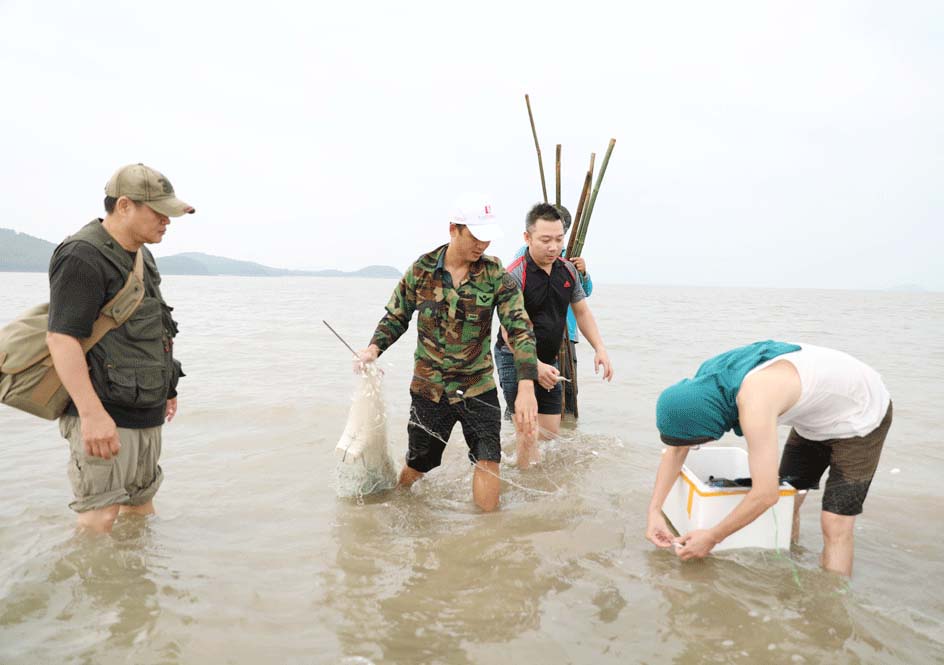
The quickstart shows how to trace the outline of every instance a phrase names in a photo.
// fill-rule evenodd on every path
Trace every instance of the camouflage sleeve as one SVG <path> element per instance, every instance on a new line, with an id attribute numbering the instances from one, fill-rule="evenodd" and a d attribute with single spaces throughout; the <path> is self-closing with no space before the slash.
<path id="1" fill-rule="evenodd" d="M 508 333 L 514 355 L 514 361 L 518 380 L 537 380 L 537 368 L 536 345 L 532 324 L 525 309 L 523 294 L 515 278 L 503 270 L 496 298 L 499 321 Z"/>
<path id="2" fill-rule="evenodd" d="M 371 339 L 371 344 L 376 344 L 382 353 L 388 348 L 407 330 L 416 306 L 415 291 L 415 283 L 413 266 L 409 267 L 394 290 L 386 306 L 386 313 L 379 322 Z"/>

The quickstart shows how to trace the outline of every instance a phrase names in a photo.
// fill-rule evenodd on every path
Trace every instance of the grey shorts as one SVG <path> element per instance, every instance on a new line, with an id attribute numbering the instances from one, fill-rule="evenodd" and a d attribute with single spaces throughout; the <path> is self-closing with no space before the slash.
<path id="1" fill-rule="evenodd" d="M 116 428 L 121 445 L 118 455 L 109 460 L 87 455 L 82 440 L 80 418 L 73 416 L 61 416 L 59 423 L 62 436 L 69 441 L 70 449 L 68 475 L 75 499 L 68 506 L 77 513 L 116 505 L 143 505 L 152 499 L 163 481 L 163 473 L 158 463 L 161 452 L 161 427 L 138 429 Z"/>
<path id="2" fill-rule="evenodd" d="M 860 514 L 879 461 L 882 449 L 892 422 L 893 412 L 890 402 L 886 414 L 877 428 L 865 436 L 817 441 L 806 439 L 792 429 L 785 444 L 779 470 L 780 476 L 799 490 L 818 489 L 821 476 L 829 468 L 822 504 L 823 511 L 840 515 L 851 516 Z"/>

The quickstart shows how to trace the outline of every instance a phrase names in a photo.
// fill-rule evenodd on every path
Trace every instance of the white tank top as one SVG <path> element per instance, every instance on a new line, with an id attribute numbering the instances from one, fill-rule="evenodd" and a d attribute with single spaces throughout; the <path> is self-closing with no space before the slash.
<path id="1" fill-rule="evenodd" d="M 879 426 L 886 413 L 890 402 L 890 395 L 879 374 L 874 369 L 850 355 L 833 349 L 799 343 L 801 350 L 781 355 L 754 368 L 748 376 L 778 361 L 786 360 L 796 368 L 801 382 L 801 394 L 796 404 L 778 418 L 778 424 L 794 427 L 799 435 L 807 439 L 819 441 L 836 438 L 848 438 L 867 435 Z"/>

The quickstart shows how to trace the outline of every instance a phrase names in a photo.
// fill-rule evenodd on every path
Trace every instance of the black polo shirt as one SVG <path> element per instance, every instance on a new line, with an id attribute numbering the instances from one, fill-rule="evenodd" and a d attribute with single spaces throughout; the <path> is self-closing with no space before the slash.
<path id="1" fill-rule="evenodd" d="M 568 307 L 586 298 L 578 272 L 571 262 L 559 258 L 553 263 L 549 274 L 534 262 L 529 251 L 508 266 L 508 271 L 516 280 L 522 288 L 524 295 L 525 307 L 532 322 L 536 339 L 537 355 L 540 361 L 549 364 L 556 362 L 564 334 Z M 499 336 L 499 345 L 504 346 L 504 340 Z"/>

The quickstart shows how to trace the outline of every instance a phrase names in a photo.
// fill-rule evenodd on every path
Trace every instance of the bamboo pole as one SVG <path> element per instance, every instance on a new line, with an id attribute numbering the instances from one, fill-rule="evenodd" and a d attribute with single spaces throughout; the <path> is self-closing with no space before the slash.
<path id="1" fill-rule="evenodd" d="M 542 190 L 543 198 L 545 203 L 548 202 L 542 156 L 537 135 L 529 98 L 529 97 L 526 93 L 525 98 L 531 127 L 536 149 L 539 167 Z"/>
<path id="2" fill-rule="evenodd" d="M 597 177 L 593 192 L 590 198 L 585 215 L 585 219 L 580 229 L 580 233 L 577 239 L 574 249 L 575 254 L 572 256 L 579 256 L 580 252 L 582 251 L 587 231 L 595 203 L 611 154 L 615 145 L 615 139 L 611 139 L 604 157 L 604 159 Z"/>
<path id="3" fill-rule="evenodd" d="M 579 221 L 579 225 L 575 230 L 579 231 L 583 226 L 586 221 L 586 215 L 589 208 L 589 199 L 592 189 L 594 171 L 595 159 L 596 154 L 591 152 L 591 159 L 589 169 L 591 188 L 588 188 L 588 194 L 583 213 Z"/>
<path id="4" fill-rule="evenodd" d="M 573 395 L 573 403 L 572 407 L 574 419 L 578 418 L 577 382 L 576 369 L 576 360 L 572 351 L 569 336 L 569 330 L 565 324 L 564 332 L 564 336 L 561 349 L 561 368 L 567 368 L 568 371 L 564 372 L 566 378 L 570 379 L 570 384 Z M 562 391 L 562 407 L 561 411 L 562 417 L 566 414 L 567 406 L 567 395 L 568 385 L 564 382 L 561 387 Z"/>
<path id="5" fill-rule="evenodd" d="M 570 236 L 566 250 L 566 256 L 569 257 L 573 256 L 572 251 L 581 226 L 583 211 L 590 191 L 590 187 L 592 183 L 592 174 L 595 157 L 595 153 L 591 153 L 591 157 L 590 166 L 586 175 L 576 211 L 572 221 L 572 227 Z"/>
<path id="6" fill-rule="evenodd" d="M 556 182 L 556 194 L 555 198 L 556 206 L 561 207 L 561 151 L 562 147 L 561 144 L 556 144 L 556 162 L 555 166 Z"/>
<path id="7" fill-rule="evenodd" d="M 571 382 L 569 386 L 572 393 L 573 401 L 572 409 L 574 419 L 578 419 L 579 411 L 577 395 L 578 387 L 578 378 L 576 372 L 576 362 L 570 342 L 569 331 L 565 324 L 564 336 L 559 354 L 562 368 L 566 368 L 564 374 Z M 573 219 L 571 233 L 566 251 L 566 257 L 579 256 L 573 253 L 576 240 L 579 234 L 583 213 L 590 191 L 595 161 L 595 153 L 591 153 L 590 164 L 584 179 L 584 183 L 578 203 L 576 213 Z M 562 415 L 566 413 L 568 405 L 567 398 L 568 385 L 564 384 L 562 388 Z"/>

